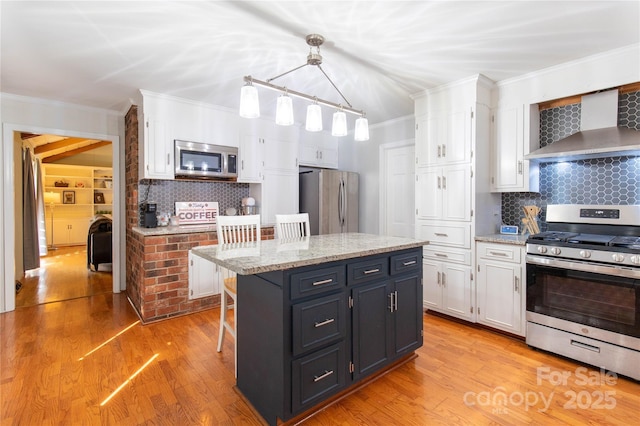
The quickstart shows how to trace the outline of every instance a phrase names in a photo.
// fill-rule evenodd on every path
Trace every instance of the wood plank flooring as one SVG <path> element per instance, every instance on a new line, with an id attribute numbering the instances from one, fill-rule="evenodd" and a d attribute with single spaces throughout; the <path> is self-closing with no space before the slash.
<path id="1" fill-rule="evenodd" d="M 226 339 L 222 354 L 215 351 L 220 311 L 215 309 L 142 326 L 123 294 L 101 294 L 95 296 L 22 308 L 0 315 L 0 425 L 256 425 L 263 424 L 234 388 L 233 339 Z M 640 407 L 640 383 L 620 377 L 606 379 L 595 370 L 569 360 L 528 348 L 524 342 L 483 329 L 427 314 L 424 318 L 424 346 L 416 352 L 419 356 L 304 421 L 304 425 L 465 425 L 560 424 L 626 425 L 637 424 Z M 595 375 L 584 384 L 587 373 Z"/>
<path id="2" fill-rule="evenodd" d="M 16 308 L 60 301 L 112 292 L 112 277 L 111 264 L 103 264 L 99 266 L 99 271 L 90 271 L 87 267 L 87 257 L 86 246 L 75 246 L 61 247 L 57 250 L 52 250 L 45 256 L 41 257 L 41 267 L 27 272 L 20 280 L 22 288 L 16 295 Z"/>

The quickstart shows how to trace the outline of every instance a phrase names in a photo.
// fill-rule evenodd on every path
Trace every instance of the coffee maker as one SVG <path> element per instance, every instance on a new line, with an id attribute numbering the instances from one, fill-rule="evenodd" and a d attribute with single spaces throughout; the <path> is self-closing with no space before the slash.
<path id="1" fill-rule="evenodd" d="M 140 218 L 141 226 L 147 228 L 153 228 L 157 227 L 157 218 L 156 216 L 157 204 L 152 202 L 144 202 L 140 204 Z"/>

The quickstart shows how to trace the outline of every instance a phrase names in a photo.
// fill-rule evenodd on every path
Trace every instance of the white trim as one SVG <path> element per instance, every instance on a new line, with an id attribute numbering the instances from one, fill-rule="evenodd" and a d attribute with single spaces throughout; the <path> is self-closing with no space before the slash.
<path id="1" fill-rule="evenodd" d="M 495 83 L 497 87 L 500 87 L 527 80 L 573 67 L 587 64 L 593 61 L 606 61 L 606 59 L 613 56 L 630 54 L 635 56 L 640 48 L 640 43 L 630 45 L 589 56 L 566 62 L 514 77 L 498 81 Z"/>
<path id="2" fill-rule="evenodd" d="M 386 143 L 379 146 L 379 178 L 380 176 L 379 185 L 379 235 L 386 235 L 386 197 L 387 199 L 386 186 L 383 182 L 387 176 L 387 171 L 386 152 L 391 149 L 401 148 L 402 147 L 415 146 L 415 139 L 406 139 L 404 140 Z"/>
<path id="3" fill-rule="evenodd" d="M 24 102 L 33 103 L 40 105 L 44 105 L 56 107 L 71 107 L 75 109 L 84 110 L 90 112 L 96 112 L 113 116 L 122 117 L 121 113 L 117 110 L 89 106 L 56 100 L 19 95 L 6 92 L 2 92 L 3 100 L 16 100 Z"/>
<path id="4" fill-rule="evenodd" d="M 2 198 L 0 205 L 4 220 L 0 229 L 0 237 L 3 245 L 4 261 L 0 266 L 0 272 L 4 280 L 0 284 L 0 312 L 14 311 L 15 307 L 15 284 L 16 272 L 14 267 L 15 233 L 15 226 L 13 190 L 15 184 L 14 177 L 14 132 L 27 132 L 41 134 L 54 134 L 92 139 L 109 140 L 112 144 L 112 159 L 114 196 L 113 201 L 113 220 L 112 245 L 115 254 L 112 268 L 113 292 L 118 293 L 122 290 L 120 284 L 121 269 L 124 264 L 122 255 L 118 256 L 123 251 L 120 245 L 122 240 L 121 236 L 120 221 L 122 217 L 120 198 L 123 190 L 120 177 L 120 137 L 116 135 L 99 134 L 86 132 L 81 132 L 19 124 L 3 123 L 3 148 L 1 152 L 0 161 L 3 165 L 2 188 Z"/>

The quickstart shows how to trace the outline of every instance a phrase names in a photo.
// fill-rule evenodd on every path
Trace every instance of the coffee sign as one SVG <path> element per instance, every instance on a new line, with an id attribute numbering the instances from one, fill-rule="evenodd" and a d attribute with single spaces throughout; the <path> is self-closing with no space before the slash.
<path id="1" fill-rule="evenodd" d="M 215 225 L 218 214 L 218 202 L 176 202 L 175 207 L 176 215 L 180 225 L 201 224 L 208 224 Z"/>

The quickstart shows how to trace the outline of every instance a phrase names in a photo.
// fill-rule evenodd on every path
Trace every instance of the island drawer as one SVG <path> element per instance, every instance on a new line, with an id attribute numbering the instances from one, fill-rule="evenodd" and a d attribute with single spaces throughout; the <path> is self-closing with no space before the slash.
<path id="1" fill-rule="evenodd" d="M 329 291 L 340 289 L 345 285 L 345 269 L 344 265 L 336 265 L 338 266 L 327 267 L 309 270 L 304 272 L 296 273 L 291 275 L 291 285 L 290 296 L 292 300 L 304 297 L 320 294 Z"/>
<path id="2" fill-rule="evenodd" d="M 292 409 L 294 413 L 310 407 L 343 389 L 346 383 L 346 353 L 344 341 L 306 356 L 292 362 Z"/>
<path id="3" fill-rule="evenodd" d="M 390 261 L 391 275 L 395 275 L 407 272 L 414 270 L 418 270 L 422 261 L 422 255 L 421 250 L 415 250 L 407 253 L 396 255 L 391 256 Z"/>
<path id="4" fill-rule="evenodd" d="M 346 338 L 346 294 L 343 292 L 292 305 L 292 348 L 294 357 L 298 355 L 336 340 Z"/>
<path id="5" fill-rule="evenodd" d="M 384 278 L 389 276 L 389 257 L 379 257 L 377 258 L 369 259 L 364 261 L 351 263 L 347 265 L 347 273 L 349 285 L 352 285 L 370 281 L 377 279 Z"/>

